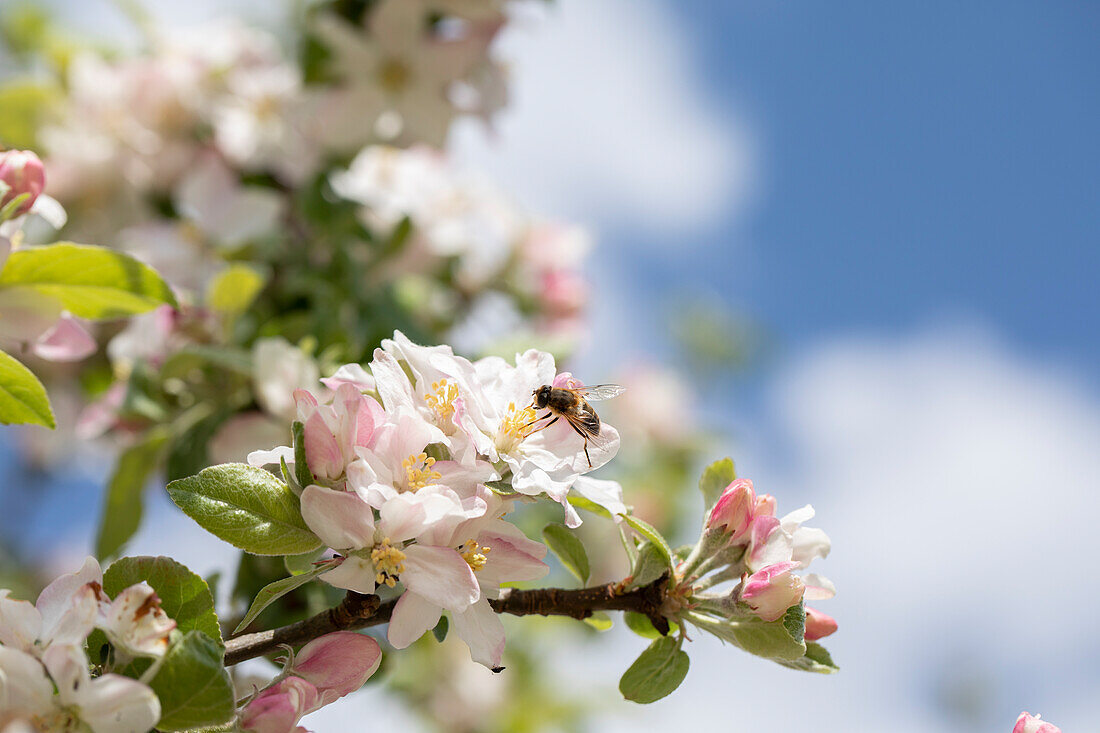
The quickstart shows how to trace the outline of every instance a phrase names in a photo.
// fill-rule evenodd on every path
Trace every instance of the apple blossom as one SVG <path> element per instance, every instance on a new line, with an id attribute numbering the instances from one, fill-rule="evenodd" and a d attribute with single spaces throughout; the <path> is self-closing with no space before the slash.
<path id="1" fill-rule="evenodd" d="M 39 656 L 55 644 L 80 645 L 96 625 L 99 605 L 102 595 L 102 574 L 98 562 L 89 556 L 78 571 L 62 575 L 50 583 L 40 594 L 35 604 L 9 598 L 10 590 L 0 590 L 0 644 Z"/>
<path id="2" fill-rule="evenodd" d="M 757 615 L 765 621 L 773 621 L 781 617 L 789 607 L 797 604 L 803 598 L 804 588 L 802 580 L 790 572 L 799 566 L 793 562 L 784 562 L 767 566 L 747 577 L 734 592 L 734 597 L 737 601 L 745 604 Z"/>
<path id="3" fill-rule="evenodd" d="M 748 532 L 753 522 L 753 514 L 756 504 L 756 498 L 751 479 L 737 479 L 727 486 L 716 502 L 707 517 L 707 527 L 728 534 L 730 543 L 735 542 Z"/>
<path id="4" fill-rule="evenodd" d="M 321 704 L 325 705 L 360 688 L 377 669 L 381 661 L 381 651 L 377 642 L 369 636 L 349 631 L 337 631 L 317 638 L 304 645 L 294 656 L 287 672 L 310 682 L 320 694 Z"/>
<path id="5" fill-rule="evenodd" d="M 45 169 L 40 159 L 33 151 L 7 150 L 0 153 L 0 181 L 7 187 L 0 198 L 0 207 L 4 206 L 23 194 L 29 196 L 15 211 L 16 216 L 29 212 L 45 186 Z"/>
<path id="6" fill-rule="evenodd" d="M 320 695 L 314 686 L 300 677 L 289 676 L 260 692 L 249 702 L 241 714 L 240 723 L 241 730 L 250 733 L 292 733 L 297 730 L 297 723 L 303 715 L 320 708 Z"/>
<path id="7" fill-rule="evenodd" d="M 1012 733 L 1061 733 L 1061 729 L 1048 722 L 1041 721 L 1039 715 L 1032 716 L 1029 712 L 1022 712 L 1018 718 L 1014 727 Z"/>
<path id="8" fill-rule="evenodd" d="M 815 641 L 830 635 L 836 631 L 838 627 L 836 620 L 829 616 L 813 608 L 806 607 L 805 633 L 804 637 L 806 641 Z"/>
<path id="9" fill-rule="evenodd" d="M 120 592 L 113 601 L 101 603 L 99 626 L 116 648 L 129 655 L 160 657 L 165 653 L 169 644 L 169 634 L 176 626 L 176 622 L 169 618 L 160 606 L 160 600 L 153 589 L 147 583 L 143 582 L 129 587 Z"/>

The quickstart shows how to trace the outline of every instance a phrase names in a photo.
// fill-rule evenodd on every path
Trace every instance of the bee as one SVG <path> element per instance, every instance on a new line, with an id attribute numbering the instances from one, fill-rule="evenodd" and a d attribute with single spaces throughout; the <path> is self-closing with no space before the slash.
<path id="1" fill-rule="evenodd" d="M 576 388 L 556 388 L 551 385 L 543 385 L 533 391 L 534 405 L 537 409 L 546 409 L 547 413 L 528 424 L 530 426 L 551 418 L 528 435 L 548 427 L 563 418 L 567 421 L 571 428 L 583 438 L 585 455 L 591 469 L 592 463 L 588 451 L 589 441 L 598 439 L 600 432 L 601 422 L 598 415 L 588 402 L 613 398 L 626 390 L 618 384 L 601 384 Z"/>

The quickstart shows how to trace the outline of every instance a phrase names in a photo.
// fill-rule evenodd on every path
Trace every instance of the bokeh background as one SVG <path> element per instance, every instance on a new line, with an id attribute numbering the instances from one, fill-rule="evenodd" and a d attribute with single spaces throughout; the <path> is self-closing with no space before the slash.
<path id="1" fill-rule="evenodd" d="M 700 638 L 691 648 L 692 672 L 675 695 L 645 709 L 619 700 L 613 683 L 639 650 L 639 640 L 620 629 L 546 658 L 564 689 L 606 689 L 606 714 L 592 729 L 703 725 L 782 731 L 1008 731 L 1020 710 L 1042 713 L 1069 733 L 1100 726 L 1094 523 L 1100 509 L 1100 136 L 1100 7 L 1086 2 L 918 3 L 557 0 L 510 27 L 498 50 L 511 63 L 513 100 L 491 136 L 474 123 L 459 123 L 450 141 L 460 163 L 487 172 L 530 208 L 582 222 L 599 236 L 587 270 L 594 285 L 590 330 L 574 371 L 591 382 L 631 364 L 656 363 L 690 375 L 698 419 L 757 486 L 792 507 L 811 501 L 834 546 L 824 571 L 840 589 L 828 609 L 842 624 L 829 646 L 842 671 L 834 677 L 800 675 Z M 61 570 L 91 547 L 104 465 L 80 460 L 78 481 L 30 492 L 8 441 L 0 451 L 5 534 Z M 202 573 L 225 561 L 211 541 L 161 501 L 130 552 L 170 553 Z M 418 726 L 400 702 L 374 688 L 305 720 L 313 730 L 348 730 L 359 724 Z M 279 2 L 146 3 L 154 14 L 169 24 L 191 24 L 228 12 L 275 30 L 286 14 Z M 132 30 L 116 6 L 103 0 L 48 0 L 66 26 L 116 41 Z M 491 676 L 473 668 L 459 687 L 471 701 L 494 692 Z"/>

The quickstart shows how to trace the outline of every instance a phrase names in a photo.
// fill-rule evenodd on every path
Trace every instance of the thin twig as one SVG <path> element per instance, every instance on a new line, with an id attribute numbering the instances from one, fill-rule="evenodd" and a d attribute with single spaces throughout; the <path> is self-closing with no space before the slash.
<path id="1" fill-rule="evenodd" d="M 624 592 L 618 583 L 579 589 L 546 588 L 526 590 L 504 588 L 499 599 L 489 601 L 495 612 L 516 615 L 555 615 L 584 619 L 599 611 L 633 611 L 645 615 L 662 634 L 668 633 L 669 625 L 661 610 L 668 584 L 667 575 L 645 586 Z M 383 624 L 390 620 L 395 604 L 392 600 L 382 604 L 377 595 L 363 595 L 349 591 L 339 605 L 307 619 L 276 629 L 243 635 L 226 641 L 225 665 L 232 665 L 270 653 L 282 645 L 297 645 L 334 631 L 358 629 Z"/>

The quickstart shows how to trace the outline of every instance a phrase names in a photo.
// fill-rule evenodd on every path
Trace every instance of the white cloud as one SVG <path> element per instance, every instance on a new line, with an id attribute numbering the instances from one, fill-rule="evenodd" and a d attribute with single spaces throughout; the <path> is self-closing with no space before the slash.
<path id="1" fill-rule="evenodd" d="M 689 39 L 680 29 L 681 21 L 671 10 L 652 0 L 566 0 L 546 5 L 544 22 L 515 22 L 499 44 L 500 57 L 510 62 L 512 103 L 499 117 L 499 135 L 487 137 L 480 123 L 467 122 L 456 129 L 452 140 L 459 159 L 489 172 L 531 208 L 604 226 L 683 233 L 683 229 L 710 224 L 742 206 L 751 184 L 750 143 L 742 124 L 716 111 L 699 82 L 699 70 L 691 68 Z"/>

